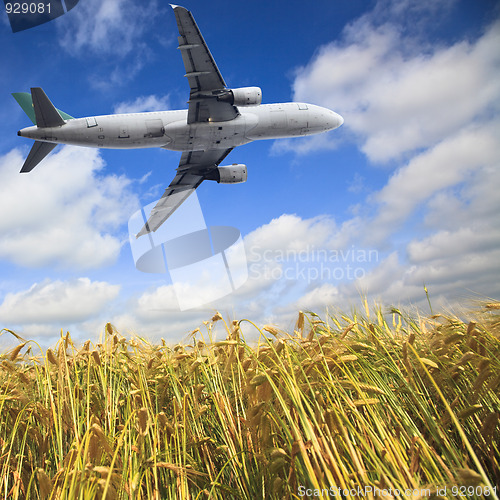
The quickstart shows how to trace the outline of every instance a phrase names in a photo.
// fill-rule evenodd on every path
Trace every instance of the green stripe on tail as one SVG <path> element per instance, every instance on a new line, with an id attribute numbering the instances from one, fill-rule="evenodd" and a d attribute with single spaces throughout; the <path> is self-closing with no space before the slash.
<path id="1" fill-rule="evenodd" d="M 36 126 L 36 121 L 35 114 L 32 101 L 32 97 L 30 93 L 22 92 L 17 93 L 12 93 L 12 95 L 33 123 Z M 56 108 L 61 117 L 65 120 L 75 119 L 68 114 Z"/>

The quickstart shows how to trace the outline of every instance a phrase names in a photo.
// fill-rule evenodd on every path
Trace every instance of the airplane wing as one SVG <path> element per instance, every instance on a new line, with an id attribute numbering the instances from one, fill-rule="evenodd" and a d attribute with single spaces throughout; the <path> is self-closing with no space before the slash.
<path id="1" fill-rule="evenodd" d="M 228 149 L 214 149 L 203 151 L 191 151 L 182 153 L 176 176 L 170 184 L 161 198 L 152 210 L 148 220 L 136 237 L 137 238 L 152 231 L 156 231 L 203 181 L 205 179 L 210 177 L 210 175 L 231 151 L 232 147 Z"/>
<path id="2" fill-rule="evenodd" d="M 220 101 L 216 98 L 225 92 L 226 84 L 190 11 L 180 6 L 172 5 L 176 19 L 180 36 L 178 37 L 179 45 L 186 72 L 186 76 L 190 86 L 190 96 L 187 123 L 192 123 L 212 121 L 226 121 L 234 119 L 239 113 L 238 109 L 230 103 Z"/>

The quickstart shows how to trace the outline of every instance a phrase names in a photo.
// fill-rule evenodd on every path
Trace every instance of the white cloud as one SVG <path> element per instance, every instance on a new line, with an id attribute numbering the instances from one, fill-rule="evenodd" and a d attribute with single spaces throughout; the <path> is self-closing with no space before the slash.
<path id="1" fill-rule="evenodd" d="M 395 172 L 389 179 L 386 185 L 372 197 L 372 201 L 376 202 L 378 206 L 378 211 L 375 217 L 369 221 L 369 225 L 374 235 L 372 239 L 380 240 L 392 233 L 409 217 L 418 206 L 438 194 L 451 187 L 460 185 L 476 171 L 482 174 L 498 165 L 500 158 L 500 145 L 497 138 L 496 130 L 499 125 L 488 122 L 484 125 L 467 127 L 458 133 L 443 140 L 434 147 L 411 159 L 409 163 Z"/>
<path id="2" fill-rule="evenodd" d="M 329 240 L 341 249 L 354 245 L 373 247 L 386 256 L 356 283 L 342 283 L 337 286 L 339 302 L 357 298 L 358 290 L 378 296 L 385 302 L 407 301 L 424 303 L 423 284 L 441 301 L 473 292 L 493 296 L 500 292 L 492 270 L 499 259 L 498 215 L 500 211 L 498 169 L 500 165 L 500 147 L 498 142 L 500 90 L 500 22 L 494 22 L 476 39 L 465 38 L 451 43 L 431 43 L 425 28 L 437 29 L 436 2 L 407 3 L 379 0 L 374 9 L 345 28 L 339 40 L 321 48 L 308 65 L 298 70 L 294 84 L 295 99 L 325 105 L 341 113 L 346 120 L 340 132 L 342 139 L 356 141 L 371 162 L 391 162 L 391 166 L 399 166 L 388 178 L 386 184 L 357 205 L 355 217 L 341 221 Z M 314 298 L 323 285 L 308 291 L 303 297 L 306 303 Z M 286 146 L 301 155 L 305 146 L 291 143 Z M 449 10 L 454 2 L 450 1 L 444 7 Z"/>
<path id="3" fill-rule="evenodd" d="M 209 320 L 215 312 L 213 305 L 209 304 L 203 307 L 185 312 L 180 312 L 173 284 L 157 286 L 147 290 L 135 297 L 129 299 L 125 308 L 127 312 L 115 314 L 108 319 L 123 334 L 137 335 L 152 340 L 163 338 L 170 342 L 178 342 L 194 329 L 202 325 L 204 321 Z"/>
<path id="4" fill-rule="evenodd" d="M 475 293 L 493 296 L 500 291 L 500 286 L 491 268 L 500 258 L 500 232 L 494 229 L 494 220 L 488 216 L 479 224 L 474 214 L 490 212 L 499 214 L 492 202 L 485 202 L 485 194 L 498 192 L 485 179 L 484 172 L 479 169 L 472 172 L 462 198 L 457 198 L 458 207 L 471 207 L 472 212 L 461 227 L 454 221 L 449 222 L 453 229 L 444 230 L 430 222 L 440 219 L 441 204 L 433 205 L 428 224 L 431 231 L 427 236 L 405 238 L 399 248 L 385 254 L 377 246 L 365 247 L 361 246 L 362 234 L 369 229 L 370 221 L 360 218 L 348 220 L 340 227 L 327 217 L 302 218 L 296 215 L 285 214 L 252 231 L 244 239 L 249 267 L 249 280 L 233 294 L 186 313 L 179 312 L 174 285 L 163 285 L 144 292 L 129 302 L 128 313 L 111 320 L 119 328 L 156 339 L 160 337 L 177 340 L 210 318 L 215 310 L 219 310 L 227 317 L 239 319 L 247 317 L 258 324 L 272 323 L 284 328 L 292 327 L 299 310 L 311 310 L 321 314 L 331 307 L 344 311 L 360 304 L 360 297 L 365 294 L 371 299 L 379 300 L 382 305 L 403 305 L 414 304 L 427 311 L 427 301 L 424 291 L 424 284 L 428 287 L 434 306 L 447 305 Z M 256 332 L 250 328 L 248 332 L 253 336 Z"/>
<path id="5" fill-rule="evenodd" d="M 475 293 L 483 296 L 500 297 L 500 287 L 495 270 L 500 259 L 500 227 L 498 223 L 500 179 L 496 174 L 500 160 L 500 153 L 491 154 L 492 150 L 479 140 L 470 157 L 476 152 L 481 165 L 465 171 L 461 169 L 461 162 L 456 165 L 458 178 L 440 185 L 439 180 L 434 184 L 429 173 L 429 187 L 424 197 L 436 193 L 426 202 L 413 198 L 409 203 L 414 206 L 417 202 L 423 204 L 422 217 L 418 223 L 420 227 L 403 234 L 390 227 L 384 227 L 380 220 L 364 220 L 362 233 L 372 230 L 371 240 L 379 239 L 380 231 L 388 239 L 401 239 L 399 249 L 393 251 L 359 283 L 363 290 L 380 297 L 386 302 L 424 302 L 423 285 L 427 285 L 435 305 L 454 302 Z M 410 176 L 398 186 L 403 190 L 402 196 L 412 197 L 410 189 L 412 182 Z M 397 202 L 392 206 L 392 221 L 399 220 L 398 206 Z M 453 168 L 454 163 L 445 163 L 444 168 Z M 488 164 L 488 155 L 493 163 Z M 433 171 L 438 170 L 438 163 Z"/>
<path id="6" fill-rule="evenodd" d="M 496 276 L 491 271 L 491 265 L 500 259 L 498 242 L 500 235 L 471 234 L 469 229 L 412 240 L 408 244 L 408 255 L 396 250 L 379 260 L 376 250 L 373 258 L 362 258 L 363 249 L 350 246 L 341 248 L 332 246 L 337 237 L 338 229 L 333 222 L 316 218 L 302 219 L 294 215 L 284 215 L 253 231 L 244 239 L 250 266 L 257 265 L 258 273 L 249 271 L 249 282 L 233 294 L 186 313 L 179 311 L 174 286 L 170 284 L 156 285 L 128 299 L 118 296 L 118 286 L 82 279 L 69 282 L 46 282 L 33 285 L 29 290 L 8 294 L 0 308 L 0 322 L 20 322 L 24 334 L 45 336 L 61 327 L 77 323 L 78 328 L 69 329 L 73 333 L 77 332 L 81 338 L 95 337 L 108 320 L 124 335 L 138 335 L 154 341 L 162 337 L 171 342 L 178 342 L 199 326 L 205 333 L 203 322 L 210 319 L 217 309 L 228 320 L 248 318 L 257 324 L 274 323 L 285 329 L 292 328 L 299 310 L 311 310 L 321 315 L 331 308 L 344 311 L 360 304 L 360 296 L 366 293 L 369 298 L 380 300 L 383 305 L 417 304 L 425 310 L 426 302 L 423 286 L 427 285 L 434 305 L 448 304 L 458 297 L 486 290 L 500 292 Z M 308 275 L 300 276 L 300 269 L 330 265 L 329 259 L 338 254 L 332 265 L 337 269 L 355 266 L 363 271 L 360 279 L 337 279 L 335 275 L 325 279 L 307 279 Z M 250 341 L 259 333 L 248 325 L 244 330 Z M 224 338 L 226 333 L 220 324 L 218 338 Z M 282 273 L 291 263 L 289 275 Z M 447 250 L 461 248 L 461 252 Z"/>
<path id="7" fill-rule="evenodd" d="M 131 0 L 87 0 L 82 2 L 65 17 L 65 22 L 57 24 L 60 31 L 60 43 L 63 48 L 73 54 L 88 50 L 98 55 L 124 55 L 142 49 L 139 42 L 140 37 L 148 27 L 148 20 L 154 19 L 158 12 L 156 0 L 138 3 Z"/>
<path id="8" fill-rule="evenodd" d="M 334 300 L 342 299 L 336 288 L 347 279 L 343 274 L 330 274 L 331 279 L 326 283 L 319 280 L 315 273 L 311 274 L 308 269 L 322 267 L 339 271 L 350 265 L 368 269 L 377 263 L 356 257 L 357 248 L 341 249 L 333 246 L 337 230 L 334 221 L 325 217 L 303 219 L 295 215 L 284 214 L 251 232 L 244 239 L 249 269 L 249 279 L 242 287 L 232 294 L 188 312 L 179 311 L 174 285 L 162 285 L 151 288 L 129 301 L 126 314 L 116 316 L 110 320 L 121 330 L 130 331 L 153 338 L 179 338 L 209 319 L 215 310 L 219 310 L 224 316 L 239 319 L 246 317 L 258 323 L 271 323 L 288 324 L 296 316 L 298 309 L 321 310 Z M 285 302 L 292 305 L 284 307 Z M 314 280 L 308 279 L 314 275 Z"/>
<path id="9" fill-rule="evenodd" d="M 155 95 L 150 95 L 146 96 L 141 96 L 132 101 L 121 102 L 114 107 L 114 113 L 120 114 L 123 113 L 134 113 L 150 111 L 162 111 L 170 109 L 169 99 L 169 95 L 159 97 Z"/>
<path id="10" fill-rule="evenodd" d="M 336 303 L 339 299 L 339 291 L 337 287 L 329 283 L 325 283 L 316 287 L 306 293 L 295 302 L 286 308 L 292 315 L 301 310 L 306 311 L 320 312 Z"/>
<path id="11" fill-rule="evenodd" d="M 178 304 L 173 285 L 163 285 L 152 291 L 146 291 L 140 296 L 137 302 L 138 309 L 137 311 L 143 320 L 145 316 L 153 315 L 162 317 L 163 318 L 170 313 L 179 311 Z"/>
<path id="12" fill-rule="evenodd" d="M 454 231 L 439 231 L 424 239 L 411 241 L 408 245 L 407 249 L 409 258 L 411 262 L 420 263 L 425 263 L 437 259 L 444 259 L 448 261 L 452 258 L 465 255 L 476 255 L 480 252 L 484 252 L 488 253 L 492 250 L 500 249 L 500 228 L 494 228 L 490 231 L 476 231 L 471 227 L 464 227 Z"/>
<path id="13" fill-rule="evenodd" d="M 497 49 L 500 44 L 500 23 L 496 22 L 478 39 L 472 42 L 464 40 L 448 46 L 438 45 L 433 47 L 420 43 L 420 39 L 405 36 L 398 25 L 388 22 L 377 26 L 371 16 L 365 16 L 345 29 L 341 40 L 322 47 L 308 65 L 299 69 L 294 84 L 294 100 L 311 101 L 330 107 L 345 117 L 344 127 L 352 133 L 369 159 L 375 162 L 383 162 L 400 158 L 404 154 L 435 145 L 474 119 L 498 111 L 500 99 L 500 54 Z"/>
<path id="14" fill-rule="evenodd" d="M 86 278 L 80 278 L 68 282 L 47 280 L 41 283 L 36 283 L 27 290 L 15 293 L 8 293 L 0 306 L 0 320 L 4 323 L 11 323 L 23 325 L 35 324 L 36 325 L 57 323 L 66 325 L 82 322 L 104 311 L 108 304 L 116 298 L 120 289 L 120 285 L 114 285 L 104 282 L 93 282 Z"/>
<path id="15" fill-rule="evenodd" d="M 325 246 L 335 227 L 334 220 L 324 216 L 319 216 L 308 219 L 303 219 L 296 215 L 284 214 L 283 215 L 258 228 L 245 237 L 245 247 L 251 252 L 262 252 L 268 250 L 284 250 L 289 249 L 294 251 L 298 251 L 313 247 Z"/>
<path id="16" fill-rule="evenodd" d="M 278 155 L 283 153 L 292 152 L 300 156 L 313 154 L 319 151 L 331 150 L 335 150 L 340 146 L 340 141 L 337 131 L 305 137 L 297 137 L 290 139 L 280 139 L 273 142 L 271 149 L 271 155 Z"/>
<path id="17" fill-rule="evenodd" d="M 129 179 L 123 176 L 101 174 L 104 164 L 98 150 L 65 146 L 56 153 L 46 158 L 43 163 L 29 174 L 18 174 L 24 159 L 18 150 L 14 150 L 0 158 L 0 182 L 2 186 L 2 196 L 0 200 L 0 213 L 4 214 L 0 220 L 0 258 L 23 266 L 34 267 L 52 266 L 61 268 L 84 269 L 97 268 L 112 264 L 118 257 L 122 243 L 117 233 L 139 204 L 136 196 L 131 192 Z"/>
<path id="18" fill-rule="evenodd" d="M 164 7 L 160 7 L 157 0 L 148 0 L 144 2 L 136 2 L 132 0 L 85 0 L 63 17 L 65 21 L 57 24 L 59 42 L 62 49 L 73 56 L 91 55 L 94 61 L 94 69 L 89 71 L 88 77 L 89 83 L 93 88 L 107 92 L 132 80 L 152 58 L 154 53 L 144 40 L 144 34 L 148 31 L 156 18 L 164 13 Z M 108 62 L 110 58 L 116 59 L 116 64 L 112 72 L 102 66 L 103 61 Z"/>

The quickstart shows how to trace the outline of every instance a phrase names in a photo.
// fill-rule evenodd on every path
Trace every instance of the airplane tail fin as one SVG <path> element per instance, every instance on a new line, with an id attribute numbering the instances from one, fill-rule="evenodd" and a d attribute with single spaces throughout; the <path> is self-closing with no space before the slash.
<path id="1" fill-rule="evenodd" d="M 64 124 L 64 120 L 75 119 L 72 116 L 54 107 L 44 92 L 41 88 L 33 88 L 31 94 L 26 92 L 12 93 L 12 95 L 30 119 L 34 125 L 36 125 L 40 127 L 55 126 Z M 35 107 L 35 102 L 38 108 L 40 116 L 49 119 L 49 123 L 55 123 L 53 124 L 43 124 L 38 122 Z M 50 120 L 51 117 L 54 121 Z M 45 120 L 43 123 L 47 123 Z"/>
<path id="2" fill-rule="evenodd" d="M 56 143 L 51 143 L 39 141 L 35 141 L 29 154 L 24 163 L 22 168 L 20 172 L 25 173 L 29 172 L 49 154 L 57 145 Z"/>
<path id="3" fill-rule="evenodd" d="M 42 89 L 38 88 L 31 88 L 31 94 L 27 93 L 13 93 L 12 95 L 31 120 L 33 124 L 40 128 L 63 126 L 67 120 L 73 119 L 73 117 L 62 111 L 55 108 L 50 100 Z M 57 146 L 57 144 L 46 142 L 36 140 L 20 171 L 22 173 L 30 172 L 39 163 Z"/>
<path id="4" fill-rule="evenodd" d="M 61 126 L 66 123 L 45 93 L 41 88 L 31 88 L 31 94 L 35 117 L 37 127 L 42 128 Z"/>

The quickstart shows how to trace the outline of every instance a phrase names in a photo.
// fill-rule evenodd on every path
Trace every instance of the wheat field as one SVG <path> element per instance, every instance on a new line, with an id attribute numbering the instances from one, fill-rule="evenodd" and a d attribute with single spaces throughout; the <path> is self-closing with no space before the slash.
<path id="1" fill-rule="evenodd" d="M 321 317 L 300 311 L 294 331 L 284 332 L 271 325 L 260 327 L 247 320 L 225 321 L 219 313 L 181 344 L 151 343 L 141 337 L 126 339 L 108 322 L 99 343 L 75 347 L 69 333 L 62 335 L 56 346 L 46 351 L 6 329 L 1 335 L 15 335 L 20 343 L 0 358 L 0 495 L 6 499 L 258 499 L 380 497 L 391 498 L 454 498 L 497 498 L 500 487 L 500 303 L 487 303 L 465 319 L 436 313 L 428 318 L 375 306 L 370 309 L 365 301 L 360 310 Z M 246 342 L 242 331 L 252 329 L 258 336 L 258 342 Z M 226 338 L 216 341 L 215 331 Z"/>

